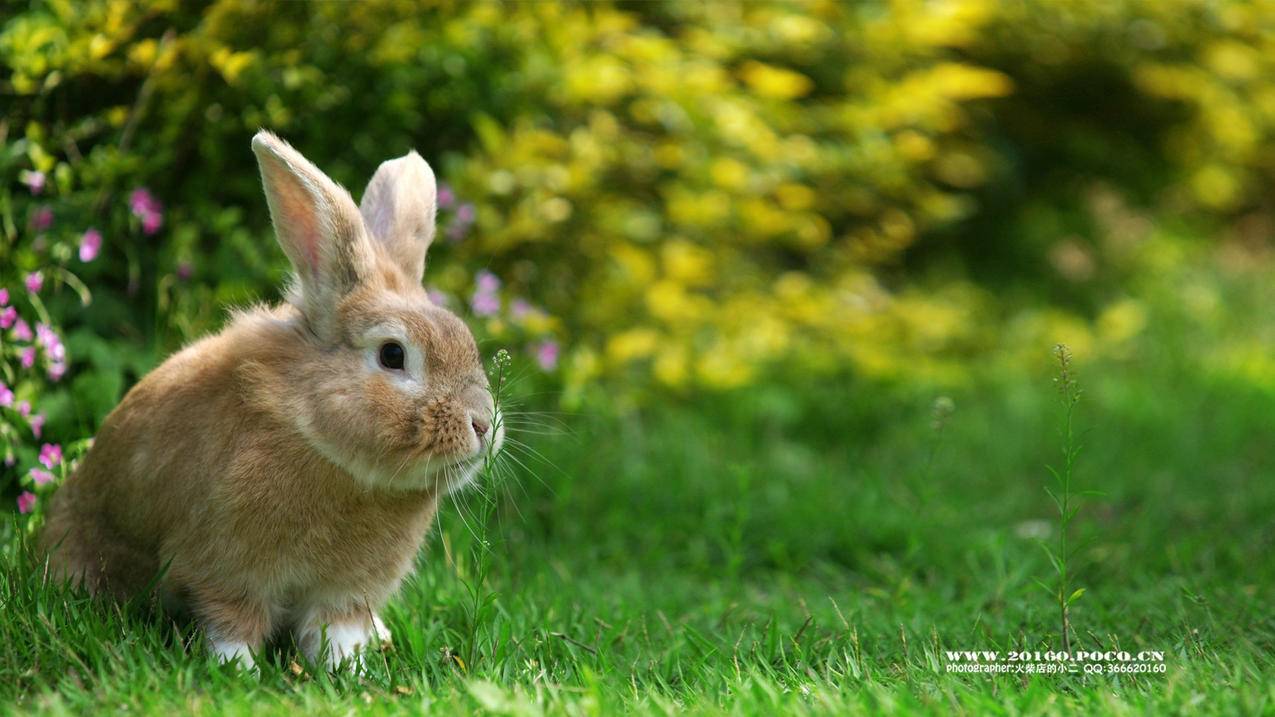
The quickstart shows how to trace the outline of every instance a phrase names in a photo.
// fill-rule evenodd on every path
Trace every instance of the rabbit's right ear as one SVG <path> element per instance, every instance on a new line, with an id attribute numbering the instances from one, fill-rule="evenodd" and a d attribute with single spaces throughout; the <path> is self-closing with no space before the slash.
<path id="1" fill-rule="evenodd" d="M 360 210 L 369 231 L 406 274 L 419 284 L 423 276 L 426 253 L 434 237 L 437 200 L 435 175 L 426 161 L 414 150 L 402 157 L 384 162 L 378 168 L 363 194 Z"/>
<path id="2" fill-rule="evenodd" d="M 299 283 L 300 297 L 292 297 L 316 333 L 325 338 L 334 338 L 336 330 L 336 306 L 340 299 L 360 283 L 373 265 L 372 250 L 365 235 L 361 216 L 350 195 L 288 144 L 269 132 L 262 130 L 252 139 L 252 147 L 258 161 L 267 200 L 278 240 L 294 267 Z"/>

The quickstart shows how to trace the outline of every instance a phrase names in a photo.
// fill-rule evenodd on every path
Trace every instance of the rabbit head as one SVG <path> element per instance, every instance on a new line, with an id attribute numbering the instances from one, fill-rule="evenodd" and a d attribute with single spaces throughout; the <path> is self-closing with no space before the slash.
<path id="1" fill-rule="evenodd" d="M 435 232 L 436 189 L 433 171 L 415 151 L 380 165 L 356 208 L 351 196 L 288 144 L 264 130 L 252 140 L 277 238 L 293 267 L 296 276 L 288 294 L 307 356 L 279 357 L 293 365 L 277 374 L 267 399 L 276 403 L 274 410 L 291 421 L 317 451 L 371 489 L 455 489 L 474 477 L 486 451 L 498 449 L 504 437 L 473 335 L 458 317 L 431 302 L 421 284 L 426 254 Z"/>

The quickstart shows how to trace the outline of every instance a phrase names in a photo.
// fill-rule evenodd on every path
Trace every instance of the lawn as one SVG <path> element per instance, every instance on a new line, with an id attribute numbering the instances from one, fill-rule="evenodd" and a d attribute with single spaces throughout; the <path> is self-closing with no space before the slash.
<path id="1" fill-rule="evenodd" d="M 937 427 L 932 412 L 937 392 L 855 380 L 773 381 L 737 393 L 626 409 L 593 402 L 574 412 L 516 414 L 506 469 L 445 508 L 413 578 L 387 612 L 396 643 L 372 659 L 365 674 L 332 676 L 305 664 L 289 643 L 275 646 L 256 675 L 213 664 L 193 627 L 166 619 L 146 600 L 120 609 L 43 583 L 39 565 L 29 557 L 5 560 L 0 631 L 0 695 L 5 711 L 244 714 L 485 710 L 502 713 L 845 713 L 878 711 L 1000 713 L 1102 712 L 1258 714 L 1275 710 L 1271 673 L 1275 626 L 1271 611 L 1274 485 L 1268 478 L 1275 450 L 1268 434 L 1275 396 L 1204 374 L 1165 352 L 1080 366 L 1084 392 L 1075 421 L 1083 442 L 1074 488 L 1091 491 L 1071 530 L 1082 546 L 1072 563 L 1085 594 L 1072 607 L 1074 650 L 1159 650 L 1167 653 L 1164 675 L 986 675 L 945 673 L 946 650 L 1059 649 L 1058 607 L 1040 584 L 1054 573 L 1037 539 L 1058 537 L 1045 464 L 1058 462 L 1060 406 L 1042 346 L 1039 375 L 984 377 L 948 394 L 956 409 Z"/>
<path id="2" fill-rule="evenodd" d="M 372 714 L 397 712 L 569 714 L 1275 714 L 1275 202 L 1275 3 L 1188 0 L 1089 2 L 929 0 L 690 2 L 129 2 L 125 0 L 0 0 L 0 495 L 11 507 L 0 515 L 0 714 Z M 446 500 L 411 578 L 382 614 L 395 638 L 366 656 L 364 668 L 330 672 L 307 662 L 286 638 L 268 646 L 251 672 L 216 664 L 197 625 L 163 614 L 150 594 L 117 606 L 50 582 L 31 542 L 55 495 L 127 388 L 179 348 L 221 328 L 234 307 L 279 300 L 292 273 L 345 288 L 375 280 L 357 224 L 472 331 L 484 359 L 514 370 L 505 451 L 474 486 Z M 300 173 L 290 191 L 264 193 L 254 134 L 275 131 L 318 168 L 266 157 L 268 172 Z M 972 673 L 963 653 L 1031 652 L 1022 672 Z M 1064 663 L 1051 653 L 1156 653 L 1133 673 L 1122 660 Z M 1057 342 L 1072 346 L 1078 403 L 1058 389 Z M 364 221 L 316 173 L 322 171 L 360 200 Z M 352 323 L 321 351 L 362 336 Z M 308 312 L 309 334 L 333 322 Z"/>

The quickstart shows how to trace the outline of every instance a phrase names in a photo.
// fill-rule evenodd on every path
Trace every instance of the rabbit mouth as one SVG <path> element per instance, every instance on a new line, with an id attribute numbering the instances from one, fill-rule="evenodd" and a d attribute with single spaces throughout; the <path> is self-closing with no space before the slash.
<path id="1" fill-rule="evenodd" d="M 444 494 L 452 492 L 470 483 L 481 469 L 485 459 L 485 450 L 456 453 L 440 453 L 424 449 L 415 450 L 393 470 L 374 471 L 364 479 L 378 486 L 397 490 L 434 489 Z"/>
<path id="2" fill-rule="evenodd" d="M 481 452 L 477 454 L 468 454 L 443 458 L 436 455 L 429 456 L 417 463 L 414 470 L 404 469 L 400 475 L 392 475 L 385 480 L 383 486 L 401 489 L 430 488 L 446 494 L 459 490 L 473 481 L 482 467 L 483 457 Z"/>

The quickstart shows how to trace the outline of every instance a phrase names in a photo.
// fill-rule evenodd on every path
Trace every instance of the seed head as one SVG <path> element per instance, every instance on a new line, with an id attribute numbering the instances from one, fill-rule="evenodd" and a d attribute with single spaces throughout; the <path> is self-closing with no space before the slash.
<path id="1" fill-rule="evenodd" d="M 944 396 L 939 396 L 934 400 L 931 411 L 931 423 L 932 427 L 935 432 L 941 432 L 944 428 L 947 421 L 953 413 L 955 409 L 955 403 L 950 397 Z"/>

